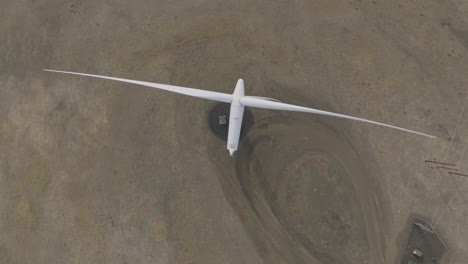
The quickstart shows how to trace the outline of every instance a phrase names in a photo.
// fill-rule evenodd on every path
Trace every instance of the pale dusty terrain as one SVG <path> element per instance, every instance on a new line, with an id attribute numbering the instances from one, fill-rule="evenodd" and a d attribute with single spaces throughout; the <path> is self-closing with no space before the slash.
<path id="1" fill-rule="evenodd" d="M 466 263 L 468 256 L 468 179 L 441 174 L 425 165 L 426 158 L 460 163 L 460 170 L 468 173 L 467 158 L 459 158 L 468 139 L 467 115 L 461 121 L 449 152 L 448 147 L 467 94 L 468 82 L 468 3 L 452 0 L 401 1 L 335 0 L 307 1 L 112 1 L 2 0 L 0 4 L 0 255 L 0 263 L 397 263 L 410 216 L 415 214 L 436 222 L 443 212 L 436 229 L 450 251 L 444 263 Z M 136 86 L 102 80 L 42 72 L 43 68 L 87 72 L 231 93 L 238 78 L 244 78 L 247 94 L 277 98 L 285 102 L 382 121 L 439 136 L 431 139 L 376 126 L 333 118 L 255 109 L 235 158 L 229 157 L 224 142 L 210 131 L 208 113 L 217 103 Z"/>

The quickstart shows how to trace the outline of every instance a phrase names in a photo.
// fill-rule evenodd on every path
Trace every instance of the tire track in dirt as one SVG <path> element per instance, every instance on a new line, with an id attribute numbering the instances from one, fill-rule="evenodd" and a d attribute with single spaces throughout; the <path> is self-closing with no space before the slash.
<path id="1" fill-rule="evenodd" d="M 381 260 L 382 238 L 378 230 L 379 214 L 373 195 L 372 185 L 352 147 L 345 138 L 333 129 L 302 114 L 292 115 L 274 112 L 270 117 L 256 120 L 250 117 L 246 123 L 245 136 L 242 140 L 234 161 L 235 173 L 227 172 L 228 164 L 221 162 L 215 165 L 220 169 L 219 179 L 227 198 L 239 216 L 245 228 L 265 262 L 314 263 L 364 263 Z M 213 162 L 218 162 L 219 158 L 213 156 Z"/>

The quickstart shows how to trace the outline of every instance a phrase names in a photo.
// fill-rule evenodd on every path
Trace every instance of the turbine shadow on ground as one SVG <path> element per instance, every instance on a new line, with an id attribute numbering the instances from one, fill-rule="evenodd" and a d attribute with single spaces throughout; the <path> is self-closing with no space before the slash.
<path id="1" fill-rule="evenodd" d="M 226 197 L 238 214 L 246 230 L 257 247 L 259 253 L 265 261 L 271 263 L 283 262 L 296 263 L 365 263 L 372 260 L 381 259 L 382 246 L 378 226 L 378 215 L 369 178 L 363 171 L 358 158 L 345 138 L 331 128 L 315 121 L 305 115 L 288 115 L 273 113 L 272 117 L 251 123 L 252 119 L 246 119 L 246 135 L 242 140 L 234 160 L 235 172 L 231 176 L 223 165 L 217 166 L 220 170 L 219 178 Z"/>

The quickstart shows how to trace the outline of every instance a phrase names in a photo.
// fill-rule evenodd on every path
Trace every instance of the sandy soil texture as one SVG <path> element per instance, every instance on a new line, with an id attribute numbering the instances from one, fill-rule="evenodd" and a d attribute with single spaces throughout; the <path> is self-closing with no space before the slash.
<path id="1" fill-rule="evenodd" d="M 467 161 L 462 154 L 468 138 L 467 116 L 459 119 L 468 88 L 468 5 L 461 1 L 352 0 L 274 1 L 172 1 L 0 0 L 0 250 L 0 263 L 398 263 L 409 220 L 414 213 L 433 223 L 449 251 L 445 263 L 465 263 L 468 258 L 468 178 L 454 176 L 426 165 L 424 159 L 458 163 L 460 173 L 468 173 Z M 435 140 L 363 123 L 298 113 L 250 109 L 239 151 L 230 158 L 219 131 L 210 130 L 210 114 L 225 111 L 217 103 L 116 82 L 43 72 L 43 68 L 83 72 L 171 84 L 229 93 L 233 91 L 237 79 L 244 78 L 247 95 L 273 97 L 285 102 L 381 121 L 438 136 Z M 450 141 L 459 120 L 456 136 Z"/>

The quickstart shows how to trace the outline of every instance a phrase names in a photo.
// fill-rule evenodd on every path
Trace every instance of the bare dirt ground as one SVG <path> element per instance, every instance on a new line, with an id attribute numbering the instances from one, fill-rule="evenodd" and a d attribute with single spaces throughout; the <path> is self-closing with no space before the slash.
<path id="1" fill-rule="evenodd" d="M 424 165 L 424 159 L 430 159 L 460 163 L 460 171 L 468 170 L 465 158 L 461 158 L 467 133 L 466 118 L 462 118 L 453 142 L 449 145 L 467 93 L 468 43 L 468 5 L 461 1 L 370 1 L 364 0 L 278 1 L 84 1 L 7 0 L 0 3 L 0 263 L 398 263 L 409 217 L 415 213 L 437 224 L 436 229 L 449 250 L 445 263 L 465 263 L 468 258 L 468 179 L 441 173 Z M 286 102 L 382 121 L 439 136 L 433 140 L 385 128 L 334 118 L 252 109 L 253 118 L 235 158 L 229 157 L 223 141 L 211 132 L 207 118 L 214 102 L 109 81 L 41 72 L 42 68 L 76 71 L 158 82 L 231 93 L 238 78 L 244 78 L 247 94 L 274 97 Z"/>

